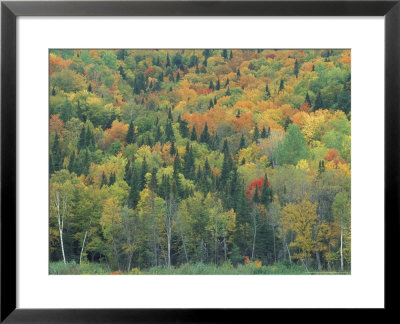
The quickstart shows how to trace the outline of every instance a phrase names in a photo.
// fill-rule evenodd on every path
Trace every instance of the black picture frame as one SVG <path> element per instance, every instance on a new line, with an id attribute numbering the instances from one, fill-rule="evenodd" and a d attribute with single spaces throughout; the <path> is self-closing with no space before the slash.
<path id="1" fill-rule="evenodd" d="M 249 312 L 249 310 L 213 310 L 211 314 L 203 310 L 183 309 L 58 309 L 16 309 L 17 292 L 16 287 L 16 193 L 17 189 L 16 156 L 16 53 L 16 44 L 17 40 L 16 19 L 20 16 L 385 16 L 385 189 L 385 311 L 396 307 L 395 298 L 391 298 L 399 280 L 394 267 L 396 247 L 396 238 L 399 238 L 399 213 L 400 147 L 399 143 L 400 115 L 400 0 L 394 1 L 146 1 L 61 2 L 57 1 L 44 2 L 7 1 L 1 2 L 1 235 L 1 322 L 10 323 L 81 323 L 176 322 L 229 322 L 237 318 L 238 312 Z M 253 319 L 258 313 L 264 310 L 251 310 Z"/>

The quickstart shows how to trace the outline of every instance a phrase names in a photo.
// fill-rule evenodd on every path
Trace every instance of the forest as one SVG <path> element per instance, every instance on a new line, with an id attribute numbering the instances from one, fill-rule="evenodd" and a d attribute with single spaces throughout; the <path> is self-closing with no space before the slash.
<path id="1" fill-rule="evenodd" d="M 51 49 L 49 57 L 49 274 L 60 274 L 349 274 L 351 270 L 351 52 L 345 49 L 114 49 Z"/>

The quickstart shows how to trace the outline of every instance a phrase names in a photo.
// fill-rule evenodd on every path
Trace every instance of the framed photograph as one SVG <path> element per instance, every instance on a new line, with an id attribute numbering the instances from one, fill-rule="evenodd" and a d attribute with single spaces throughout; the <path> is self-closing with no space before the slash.
<path id="1" fill-rule="evenodd" d="M 1 319 L 5 323 L 36 322 L 160 322 L 231 321 L 240 312 L 262 312 L 269 309 L 354 308 L 392 309 L 395 303 L 389 296 L 398 281 L 393 272 L 398 223 L 399 107 L 400 4 L 396 1 L 132 1 L 117 2 L 5 1 L 1 6 Z"/>

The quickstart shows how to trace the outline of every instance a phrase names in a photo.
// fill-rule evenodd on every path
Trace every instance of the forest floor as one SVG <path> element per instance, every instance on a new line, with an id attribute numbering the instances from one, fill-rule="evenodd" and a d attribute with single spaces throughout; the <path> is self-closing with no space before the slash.
<path id="1" fill-rule="evenodd" d="M 312 275 L 316 274 L 329 275 L 343 275 L 350 274 L 350 272 L 341 272 L 335 271 L 331 272 L 325 271 L 315 271 L 293 263 L 291 264 L 277 263 L 267 266 L 255 263 L 241 264 L 234 266 L 230 263 L 226 263 L 216 266 L 217 265 L 199 263 L 195 264 L 184 264 L 178 267 L 174 267 L 168 268 L 164 266 L 153 267 L 149 269 L 143 269 L 133 268 L 130 272 L 118 271 L 112 271 L 106 264 L 94 263 L 90 263 L 78 264 L 74 262 L 69 262 L 65 264 L 62 262 L 50 262 L 49 275 Z"/>

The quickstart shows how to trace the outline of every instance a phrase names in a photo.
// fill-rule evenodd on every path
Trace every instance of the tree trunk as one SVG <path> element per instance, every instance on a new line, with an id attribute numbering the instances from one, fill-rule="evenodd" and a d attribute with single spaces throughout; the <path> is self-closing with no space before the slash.
<path id="1" fill-rule="evenodd" d="M 60 208 L 60 201 L 59 192 L 56 192 L 56 200 L 55 202 L 57 210 L 57 215 L 59 231 L 61 248 L 62 252 L 63 260 L 64 264 L 66 264 L 65 252 L 64 250 L 63 235 L 64 215 L 61 215 Z"/>
<path id="2" fill-rule="evenodd" d="M 277 260 L 276 259 L 276 253 L 275 238 L 275 226 L 272 226 L 273 230 L 273 246 L 274 258 L 275 264 Z"/>
<path id="3" fill-rule="evenodd" d="M 343 271 L 343 225 L 341 228 L 340 246 L 340 250 L 341 260 L 341 271 Z"/>
<path id="4" fill-rule="evenodd" d="M 316 258 L 318 267 L 318 271 L 322 272 L 320 271 L 322 271 L 322 267 L 320 259 L 320 252 L 318 251 L 316 251 Z"/>
<path id="5" fill-rule="evenodd" d="M 88 232 L 88 231 L 90 228 L 91 224 L 91 220 L 90 220 L 88 228 L 85 233 L 83 242 L 80 255 L 80 259 L 79 264 L 81 264 L 83 253 L 86 240 Z"/>
<path id="6" fill-rule="evenodd" d="M 225 263 L 227 260 L 227 248 L 226 239 L 225 236 L 223 241 L 224 243 L 224 253 Z"/>
<path id="7" fill-rule="evenodd" d="M 85 243 L 88 231 L 88 229 L 85 233 L 85 234 L 81 250 L 80 255 L 79 264 L 81 264 L 82 260 L 82 259 L 84 248 Z"/>

